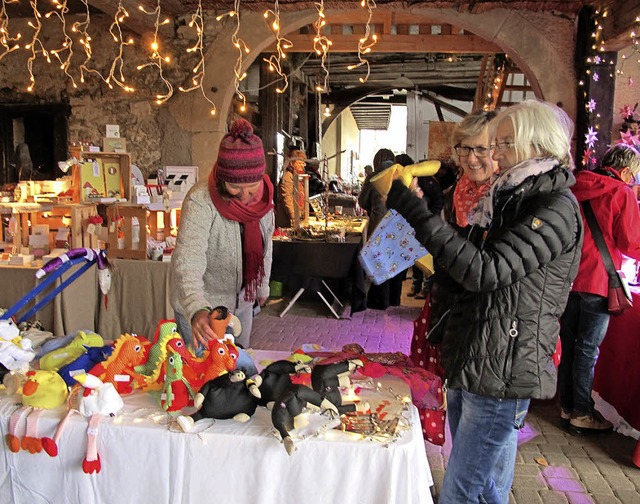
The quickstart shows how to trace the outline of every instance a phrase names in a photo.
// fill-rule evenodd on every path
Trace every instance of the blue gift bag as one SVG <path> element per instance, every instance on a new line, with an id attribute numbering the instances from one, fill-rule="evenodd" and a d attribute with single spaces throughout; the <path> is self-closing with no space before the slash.
<path id="1" fill-rule="evenodd" d="M 428 253 L 424 246 L 419 243 L 415 237 L 415 231 L 405 219 L 395 210 L 389 210 L 382 219 L 359 254 L 359 258 L 364 270 L 373 283 L 378 285 L 402 272 Z"/>

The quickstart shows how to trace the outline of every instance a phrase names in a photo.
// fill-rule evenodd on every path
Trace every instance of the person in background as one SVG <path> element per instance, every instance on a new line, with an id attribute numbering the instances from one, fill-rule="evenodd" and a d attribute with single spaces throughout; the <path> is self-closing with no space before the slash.
<path id="1" fill-rule="evenodd" d="M 552 360 L 559 329 L 558 317 L 565 307 L 572 281 L 577 272 L 582 244 L 582 222 L 577 201 L 569 189 L 575 182 L 570 151 L 573 124 L 564 111 L 550 103 L 528 100 L 501 111 L 491 124 L 494 141 L 481 144 L 459 144 L 458 154 L 491 153 L 499 168 L 499 175 L 475 207 L 460 212 L 471 226 L 483 229 L 481 233 L 464 232 L 435 214 L 400 181 L 395 180 L 387 197 L 387 206 L 400 212 L 416 230 L 416 236 L 433 255 L 435 264 L 445 269 L 461 290 L 449 307 L 450 313 L 442 322 L 442 357 L 447 383 L 447 409 L 452 440 L 452 447 L 439 499 L 440 504 L 468 502 L 507 503 L 514 470 L 517 444 L 512 440 L 523 423 L 531 398 L 549 399 L 555 395 L 555 367 Z M 513 447 L 508 455 L 505 446 Z"/>
<path id="2" fill-rule="evenodd" d="M 366 176 L 360 193 L 358 197 L 358 202 L 361 208 L 367 212 L 368 218 L 368 236 L 372 236 L 371 235 L 386 212 L 386 208 L 382 197 L 370 181 L 371 177 L 390 167 L 395 161 L 395 156 L 391 150 L 383 148 L 377 151 L 373 160 L 373 172 Z"/>
<path id="3" fill-rule="evenodd" d="M 367 231 L 369 238 L 375 229 L 383 218 L 387 211 L 382 195 L 375 188 L 369 180 L 374 176 L 393 165 L 395 162 L 395 156 L 391 150 L 383 148 L 376 153 L 373 160 L 373 165 L 374 171 L 366 177 L 360 193 L 358 197 L 358 202 L 361 208 L 367 211 L 369 221 Z M 385 310 L 390 306 L 399 306 L 401 298 L 402 280 L 397 280 L 397 276 L 386 281 L 378 285 L 372 284 L 367 293 L 367 307 L 372 309 Z"/>
<path id="4" fill-rule="evenodd" d="M 294 174 L 303 175 L 306 173 L 306 161 L 307 157 L 305 152 L 297 146 L 293 146 L 289 150 L 285 159 L 285 169 L 277 189 L 276 224 L 277 227 L 292 227 L 294 222 L 294 214 L 295 210 L 294 197 Z M 298 178 L 297 203 L 300 213 L 301 220 L 305 202 L 304 193 L 304 184 L 301 178 Z"/>
<path id="5" fill-rule="evenodd" d="M 425 200 L 434 213 L 439 213 L 443 207 L 443 200 L 442 191 L 437 180 L 433 175 L 428 177 L 418 177 L 414 179 L 414 185 L 412 188 L 417 195 Z M 412 285 L 406 296 L 418 299 L 426 299 L 431 283 L 430 277 L 426 276 L 418 267 L 412 267 Z M 413 159 L 406 154 L 400 154 L 396 156 L 396 163 L 405 166 L 414 164 Z"/>
<path id="6" fill-rule="evenodd" d="M 373 173 L 373 167 L 370 165 L 365 165 L 364 170 L 363 168 L 364 172 L 365 178 Z"/>
<path id="7" fill-rule="evenodd" d="M 217 159 L 209 176 L 192 187 L 186 196 L 183 204 L 177 242 L 171 261 L 172 278 L 171 301 L 180 333 L 188 345 L 198 344 L 207 349 L 210 340 L 216 337 L 209 324 L 209 315 L 213 307 L 225 306 L 240 319 L 242 331 L 236 342 L 243 347 L 249 347 L 254 304 L 263 305 L 268 297 L 272 257 L 272 235 L 274 230 L 273 185 L 265 173 L 266 165 L 262 141 L 253 132 L 252 126 L 245 119 L 238 119 L 221 141 Z"/>
<path id="8" fill-rule="evenodd" d="M 580 266 L 570 294 L 566 309 L 561 319 L 561 333 L 562 351 L 559 369 L 558 389 L 561 405 L 561 420 L 568 421 L 573 431 L 604 431 L 612 429 L 612 424 L 595 411 L 592 396 L 592 387 L 599 346 L 605 337 L 610 317 L 608 310 L 608 277 L 602 258 L 583 213 L 585 235 Z M 623 254 L 640 261 L 640 213 L 637 200 L 629 184 L 640 170 L 640 155 L 636 149 L 628 145 L 618 144 L 608 150 L 603 157 L 600 167 L 592 172 L 584 170 L 576 174 L 577 183 L 572 189 L 580 204 L 589 200 L 616 269 L 620 269 Z"/>
<path id="9" fill-rule="evenodd" d="M 309 176 L 309 196 L 311 197 L 325 192 L 326 186 L 318 170 L 318 164 L 312 164 L 307 160 L 305 168 L 306 172 Z"/>

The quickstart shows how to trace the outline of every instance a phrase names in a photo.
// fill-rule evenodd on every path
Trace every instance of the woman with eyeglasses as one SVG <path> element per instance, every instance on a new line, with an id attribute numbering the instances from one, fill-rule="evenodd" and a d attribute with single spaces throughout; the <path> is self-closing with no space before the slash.
<path id="1" fill-rule="evenodd" d="M 490 125 L 495 147 L 491 156 L 498 163 L 499 173 L 487 192 L 469 213 L 468 222 L 485 230 L 479 234 L 462 232 L 432 212 L 399 181 L 395 181 L 387 197 L 387 206 L 398 210 L 416 230 L 416 235 L 461 290 L 442 325 L 442 358 L 446 376 L 448 413 L 452 439 L 452 448 L 439 500 L 441 504 L 467 502 L 507 503 L 515 464 L 517 430 L 522 426 L 531 398 L 548 399 L 555 395 L 556 370 L 551 358 L 558 340 L 559 322 L 579 263 L 583 232 L 578 203 L 569 189 L 575 182 L 570 151 L 573 124 L 564 111 L 551 103 L 528 100 L 501 111 Z"/>

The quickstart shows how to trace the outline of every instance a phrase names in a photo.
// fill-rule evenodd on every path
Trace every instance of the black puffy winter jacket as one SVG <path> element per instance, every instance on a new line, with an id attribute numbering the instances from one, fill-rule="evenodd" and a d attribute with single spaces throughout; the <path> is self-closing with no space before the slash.
<path id="1" fill-rule="evenodd" d="M 559 318 L 563 312 L 579 264 L 583 233 L 578 204 L 568 188 L 576 182 L 573 174 L 565 167 L 557 166 L 548 172 L 527 178 L 517 186 L 494 193 L 494 218 L 487 231 L 474 242 L 435 215 L 399 181 L 395 181 L 388 196 L 387 205 L 399 211 L 416 230 L 416 236 L 433 255 L 436 262 L 447 270 L 451 278 L 462 287 L 444 322 L 442 356 L 449 388 L 466 390 L 476 394 L 501 398 L 551 398 L 555 394 L 556 370 L 551 358 L 557 342 L 559 331 Z"/>

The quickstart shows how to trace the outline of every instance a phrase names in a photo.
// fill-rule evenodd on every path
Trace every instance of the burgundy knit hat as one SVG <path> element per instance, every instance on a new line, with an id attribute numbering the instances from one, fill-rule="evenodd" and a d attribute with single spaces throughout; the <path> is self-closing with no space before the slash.
<path id="1" fill-rule="evenodd" d="M 233 123 L 228 134 L 224 136 L 221 142 L 216 163 L 216 175 L 219 181 L 234 183 L 246 183 L 257 182 L 261 180 L 266 169 L 266 161 L 262 142 L 260 138 L 253 133 L 253 128 L 247 120 L 241 118 Z"/>

